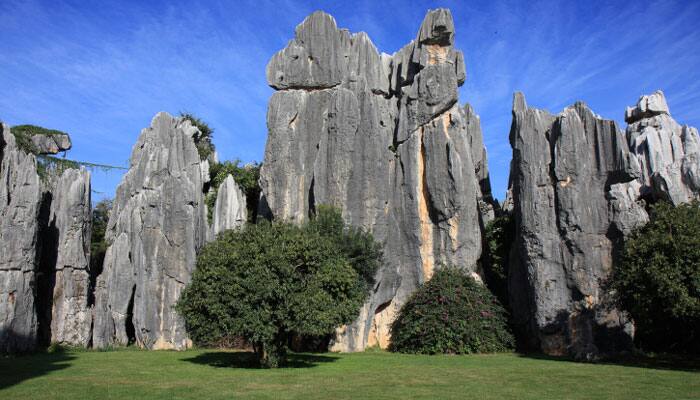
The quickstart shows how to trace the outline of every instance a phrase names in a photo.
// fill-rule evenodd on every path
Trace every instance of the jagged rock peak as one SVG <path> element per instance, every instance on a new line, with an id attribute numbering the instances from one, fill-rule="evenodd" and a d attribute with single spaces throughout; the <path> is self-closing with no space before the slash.
<path id="1" fill-rule="evenodd" d="M 185 330 L 184 321 L 173 308 L 183 289 L 189 282 L 196 263 L 196 252 L 201 248 L 210 232 L 207 223 L 207 214 L 203 191 L 208 179 L 207 161 L 201 161 L 194 140 L 197 130 L 189 121 L 161 112 L 154 117 L 149 128 L 143 130 L 133 148 L 129 170 L 118 186 L 105 236 L 110 245 L 105 255 L 104 268 L 96 283 L 93 341 L 94 347 L 105 347 L 113 344 L 126 345 L 133 340 L 139 346 L 151 349 L 182 349 L 191 345 Z"/>
<path id="2" fill-rule="evenodd" d="M 325 12 L 316 11 L 295 28 L 295 37 L 284 49 L 275 54 L 267 65 L 266 72 L 268 84 L 277 90 L 290 89 L 322 89 L 337 86 L 344 81 L 353 80 L 363 75 L 373 90 L 388 93 L 389 63 L 386 55 L 380 55 L 368 36 L 363 33 L 352 35 L 346 30 L 338 28 L 334 18 Z"/>
<path id="3" fill-rule="evenodd" d="M 631 152 L 636 156 L 641 176 L 641 194 L 655 199 L 666 199 L 677 205 L 700 197 L 700 139 L 696 128 L 680 125 L 671 116 L 663 92 L 659 90 L 650 95 L 641 96 L 635 108 L 627 108 L 626 119 L 629 123 L 626 132 Z"/>
<path id="4" fill-rule="evenodd" d="M 65 170 L 59 175 L 52 177 L 43 196 L 42 209 L 48 211 L 48 215 L 41 213 L 39 220 L 40 224 L 39 247 L 42 253 L 38 268 L 41 274 L 38 296 L 39 303 L 44 308 L 40 317 L 41 325 L 51 332 L 42 332 L 46 341 L 68 345 L 87 347 L 91 339 L 92 311 L 89 305 L 90 285 L 91 191 L 90 172 L 83 168 Z M 50 298 L 51 302 L 45 302 Z"/>
<path id="5" fill-rule="evenodd" d="M 563 355 L 567 354 L 582 358 L 596 357 L 600 354 L 625 349 L 631 345 L 631 325 L 622 313 L 609 306 L 600 283 L 607 278 L 624 233 L 646 222 L 648 218 L 644 209 L 636 200 L 638 168 L 624 136 L 614 121 L 602 119 L 580 101 L 556 115 L 527 106 L 524 95 L 516 92 L 513 103 L 513 121 L 510 134 L 513 156 L 510 179 L 514 213 L 517 230 L 509 274 L 510 299 L 514 320 L 533 346 L 549 354 Z"/>
<path id="6" fill-rule="evenodd" d="M 463 108 L 458 105 L 458 88 L 466 77 L 463 54 L 453 48 L 454 26 L 449 10 L 429 11 L 413 40 L 393 55 L 380 54 L 365 33 L 353 35 L 337 28 L 333 19 L 325 13 L 315 12 L 297 27 L 294 40 L 272 57 L 267 70 L 268 82 L 277 90 L 271 98 L 267 115 L 268 137 L 260 181 L 262 192 L 260 214 L 281 220 L 301 222 L 320 204 L 337 206 L 348 223 L 368 229 L 384 245 L 385 263 L 377 274 L 376 285 L 356 322 L 340 330 L 332 345 L 333 350 L 353 351 L 376 345 L 387 347 L 389 340 L 389 325 L 406 298 L 443 263 L 457 265 L 472 273 L 478 272 L 477 262 L 481 253 L 481 219 L 492 218 L 486 156 L 478 117 L 470 107 Z"/>
<path id="7" fill-rule="evenodd" d="M 434 10 L 430 10 L 426 15 L 421 25 L 418 36 L 417 41 L 422 44 L 435 44 L 443 46 L 449 46 L 453 44 L 454 34 L 455 32 L 453 19 L 451 13 L 448 9 L 441 8 Z"/>
<path id="8" fill-rule="evenodd" d="M 625 122 L 630 124 L 645 118 L 649 118 L 658 115 L 665 114 L 670 116 L 670 112 L 666 102 L 664 94 L 661 90 L 658 90 L 651 95 L 641 95 L 635 107 L 627 107 L 625 113 Z"/>
<path id="9" fill-rule="evenodd" d="M 0 353 L 9 352 L 21 352 L 33 350 L 37 344 L 38 322 L 36 307 L 36 250 L 38 226 L 38 216 L 41 199 L 41 184 L 37 172 L 35 156 L 19 149 L 8 125 L 0 123 L 1 134 L 0 139 Z"/>

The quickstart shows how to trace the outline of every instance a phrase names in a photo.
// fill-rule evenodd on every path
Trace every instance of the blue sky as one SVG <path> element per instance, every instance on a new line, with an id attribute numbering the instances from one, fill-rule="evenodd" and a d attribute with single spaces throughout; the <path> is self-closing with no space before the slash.
<path id="1" fill-rule="evenodd" d="M 465 53 L 467 81 L 460 91 L 460 102 L 470 102 L 481 116 L 494 192 L 501 200 L 506 189 L 511 151 L 508 141 L 512 92 L 523 91 L 530 105 L 556 112 L 580 98 L 598 114 L 618 121 L 624 130 L 623 111 L 642 94 L 661 89 L 665 91 L 672 115 L 680 122 L 700 127 L 700 1 L 414 1 L 345 1 L 341 2 L 235 1 L 25 1 L 3 0 L 0 4 L 0 119 L 12 125 L 30 123 L 70 132 L 74 145 L 68 158 L 98 163 L 126 166 L 133 145 L 140 132 L 157 112 L 186 110 L 199 115 L 215 128 L 215 142 L 221 159 L 262 160 L 266 136 L 265 118 L 267 102 L 273 91 L 266 85 L 264 73 L 267 60 L 293 37 L 294 27 L 314 10 L 321 9 L 334 15 L 340 27 L 367 32 L 381 52 L 392 53 L 414 38 L 425 13 L 430 8 L 450 7 L 456 23 L 456 46 Z M 93 172 L 95 199 L 113 194 L 123 172 Z"/>

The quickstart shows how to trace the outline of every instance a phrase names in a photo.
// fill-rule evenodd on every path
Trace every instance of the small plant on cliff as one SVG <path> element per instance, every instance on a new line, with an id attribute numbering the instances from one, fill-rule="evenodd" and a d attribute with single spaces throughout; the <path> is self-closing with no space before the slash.
<path id="1" fill-rule="evenodd" d="M 700 204 L 696 202 L 675 207 L 664 201 L 652 206 L 650 223 L 630 234 L 625 243 L 621 261 L 615 268 L 611 277 L 611 285 L 621 308 L 630 313 L 636 325 L 635 341 L 643 350 L 700 353 Z"/>
<path id="2" fill-rule="evenodd" d="M 252 345 L 262 367 L 276 367 L 284 363 L 290 338 L 296 335 L 321 336 L 332 333 L 338 326 L 349 323 L 356 317 L 366 297 L 365 282 L 333 240 L 306 226 L 263 222 L 256 225 L 250 224 L 239 230 L 226 231 L 201 251 L 191 283 L 185 290 L 177 306 L 178 311 L 184 316 L 190 335 L 198 344 L 216 343 L 221 337 L 241 336 Z"/>
<path id="3" fill-rule="evenodd" d="M 206 160 L 212 155 L 215 150 L 215 147 L 212 141 L 214 131 L 205 121 L 191 113 L 187 112 L 180 112 L 179 116 L 185 120 L 188 120 L 194 126 L 199 129 L 200 133 L 194 138 L 197 149 L 201 160 Z"/>
<path id="4" fill-rule="evenodd" d="M 457 268 L 448 266 L 438 269 L 430 280 L 419 288 L 408 300 L 391 326 L 391 343 L 389 349 L 396 352 L 427 354 L 460 354 L 509 351 L 514 348 L 514 338 L 508 329 L 506 312 L 498 301 L 485 286 L 477 282 L 469 275 Z"/>

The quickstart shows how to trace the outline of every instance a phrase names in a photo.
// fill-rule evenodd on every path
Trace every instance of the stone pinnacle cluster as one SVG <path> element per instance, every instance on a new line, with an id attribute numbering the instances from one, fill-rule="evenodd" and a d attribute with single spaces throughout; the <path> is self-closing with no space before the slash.
<path id="1" fill-rule="evenodd" d="M 313 13 L 297 27 L 294 39 L 271 59 L 267 67 L 268 84 L 277 90 L 270 100 L 267 119 L 269 133 L 261 176 L 264 209 L 273 219 L 300 222 L 307 218 L 320 203 L 339 207 L 348 223 L 370 230 L 384 246 L 384 264 L 376 278 L 376 285 L 356 322 L 339 330 L 332 349 L 346 351 L 361 350 L 369 346 L 388 346 L 388 328 L 395 314 L 410 294 L 442 264 L 455 265 L 477 274 L 481 247 L 482 207 L 486 217 L 493 215 L 485 201 L 490 200 L 490 188 L 480 186 L 488 177 L 479 122 L 471 107 L 460 108 L 457 94 L 466 77 L 463 54 L 454 48 L 454 24 L 449 10 L 437 9 L 427 14 L 414 40 L 393 55 L 379 53 L 366 34 L 339 29 L 331 16 L 322 12 Z"/>
<path id="2" fill-rule="evenodd" d="M 386 347 L 390 341 L 389 325 L 411 294 L 444 264 L 459 267 L 481 282 L 485 225 L 497 215 L 511 215 L 516 223 L 508 270 L 508 295 L 513 322 L 523 343 L 544 353 L 590 359 L 632 348 L 634 323 L 611 303 L 606 284 L 628 234 L 649 221 L 648 204 L 663 200 L 677 205 L 700 199 L 700 140 L 697 129 L 676 123 L 661 91 L 643 96 L 625 112 L 626 132 L 578 102 L 555 115 L 529 106 L 521 93 L 514 94 L 510 140 L 513 151 L 508 196 L 501 208 L 492 198 L 486 153 L 478 115 L 469 104 L 458 104 L 458 89 L 466 80 L 465 56 L 454 47 L 455 25 L 448 9 L 429 10 L 412 41 L 392 55 L 379 52 L 365 33 L 353 34 L 337 27 L 335 19 L 324 12 L 314 12 L 296 27 L 294 38 L 267 63 L 266 80 L 275 91 L 269 102 L 267 117 L 268 136 L 260 179 L 259 217 L 301 224 L 322 204 L 338 207 L 347 223 L 370 231 L 382 245 L 384 257 L 368 299 L 354 322 L 337 330 L 329 349 L 354 352 L 373 346 Z M 248 220 L 245 195 L 230 174 L 214 189 L 209 170 L 216 157 L 207 158 L 198 151 L 202 134 L 189 118 L 158 113 L 142 132 L 132 150 L 129 169 L 117 189 L 105 236 L 108 246 L 103 265 L 90 265 L 91 217 L 91 174 L 82 167 L 48 168 L 41 158 L 72 148 L 69 135 L 47 130 L 17 139 L 8 124 L 0 126 L 0 353 L 28 351 L 52 343 L 101 348 L 132 343 L 147 349 L 185 349 L 191 345 L 184 321 L 174 307 L 193 274 L 199 249 L 223 231 L 240 227 Z"/>

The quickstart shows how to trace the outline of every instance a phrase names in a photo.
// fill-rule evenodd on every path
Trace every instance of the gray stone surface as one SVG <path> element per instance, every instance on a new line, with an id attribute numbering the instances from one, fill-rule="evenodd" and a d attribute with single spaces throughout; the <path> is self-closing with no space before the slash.
<path id="1" fill-rule="evenodd" d="M 36 167 L 36 161 L 33 155 L 25 153 L 18 148 L 8 125 L 0 124 L 2 135 L 0 139 L 0 352 L 19 352 L 31 350 L 36 346 L 38 331 L 38 320 L 35 308 L 35 285 L 36 245 L 38 224 L 37 220 L 41 198 L 41 187 Z"/>
<path id="2" fill-rule="evenodd" d="M 627 107 L 626 120 L 629 124 L 626 131 L 627 137 L 632 152 L 636 155 L 641 173 L 642 195 L 657 199 L 664 199 L 670 201 L 675 205 L 699 198 L 700 190 L 700 139 L 696 128 L 679 125 L 671 116 L 663 92 L 657 91 L 650 95 L 641 97 L 634 108 Z"/>
<path id="3" fill-rule="evenodd" d="M 601 119 L 582 103 L 577 103 L 555 116 L 543 111 L 528 107 L 521 93 L 514 96 L 513 119 L 510 136 L 513 153 L 511 168 L 511 191 L 517 232 L 509 278 L 510 301 L 515 321 L 533 346 L 549 354 L 591 358 L 628 348 L 631 344 L 632 326 L 623 314 L 609 306 L 602 284 L 609 274 L 624 233 L 646 222 L 647 214 L 637 201 L 639 169 L 624 136 L 613 121 Z"/>
<path id="4" fill-rule="evenodd" d="M 297 27 L 295 39 L 272 58 L 267 67 L 268 84 L 277 90 L 270 100 L 267 117 L 268 137 L 260 181 L 263 193 L 260 212 L 280 220 L 303 222 L 319 203 L 340 207 L 347 222 L 370 230 L 384 246 L 385 263 L 378 273 L 375 286 L 357 321 L 341 329 L 332 344 L 332 350 L 353 351 L 376 345 L 387 347 L 389 339 L 389 324 L 404 301 L 442 263 L 452 263 L 476 274 L 481 248 L 480 213 L 477 203 L 486 196 L 479 184 L 487 185 L 488 175 L 478 119 L 470 108 L 462 109 L 457 104 L 457 89 L 465 80 L 464 57 L 453 48 L 454 26 L 449 11 L 442 9 L 428 12 L 415 40 L 393 55 L 380 54 L 365 33 L 352 34 L 338 29 L 333 17 L 321 12 L 313 13 Z"/>
<path id="5" fill-rule="evenodd" d="M 183 320 L 173 308 L 185 286 L 189 283 L 196 261 L 196 252 L 204 243 L 209 232 L 203 189 L 208 178 L 194 143 L 193 136 L 197 131 L 190 123 L 160 112 L 153 119 L 150 127 L 143 130 L 132 152 L 129 170 L 118 187 L 106 234 L 110 246 L 106 253 L 103 273 L 97 278 L 93 338 L 93 346 L 126 345 L 132 338 L 139 346 L 151 349 L 182 349 L 190 346 Z"/>
<path id="6" fill-rule="evenodd" d="M 40 154 L 56 154 L 60 152 L 70 150 L 72 145 L 69 135 L 65 134 L 54 134 L 52 135 L 36 134 L 31 137 L 32 142 Z"/>
<path id="7" fill-rule="evenodd" d="M 49 184 L 50 192 L 44 195 L 44 202 L 50 201 L 50 212 L 46 221 L 40 221 L 44 224 L 39 240 L 43 252 L 51 255 L 49 264 L 45 265 L 50 292 L 38 294 L 52 298 L 45 311 L 50 318 L 46 323 L 50 328 L 50 342 L 85 347 L 89 345 L 91 337 L 92 311 L 88 304 L 90 285 L 90 274 L 91 192 L 90 173 L 84 169 L 67 169 L 59 176 L 54 177 Z"/>
<path id="8" fill-rule="evenodd" d="M 224 181 L 218 189 L 213 216 L 213 222 L 212 229 L 214 236 L 223 231 L 237 228 L 245 224 L 247 219 L 246 197 L 231 175 L 228 175 Z"/>

